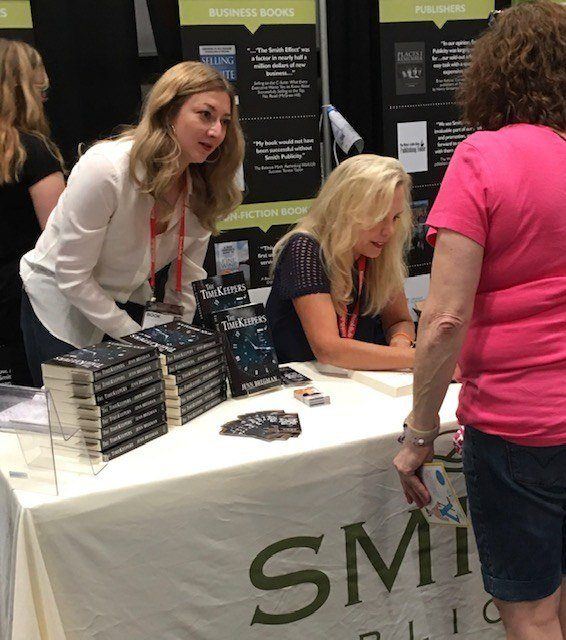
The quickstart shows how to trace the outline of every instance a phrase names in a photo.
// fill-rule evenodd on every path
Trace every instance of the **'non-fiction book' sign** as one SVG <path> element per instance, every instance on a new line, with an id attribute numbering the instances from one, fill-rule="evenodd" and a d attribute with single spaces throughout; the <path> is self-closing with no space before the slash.
<path id="1" fill-rule="evenodd" d="M 487 19 L 494 6 L 494 0 L 468 0 L 464 3 L 412 0 L 379 0 L 384 154 L 399 159 L 413 179 L 413 215 L 414 221 L 413 240 L 409 260 L 411 276 L 430 272 L 433 251 L 426 243 L 426 219 L 456 145 L 474 131 L 462 124 L 455 100 L 455 92 L 461 81 L 462 73 L 469 60 L 470 47 L 478 36 L 487 26 Z"/>
<path id="2" fill-rule="evenodd" d="M 320 185 L 320 166 L 319 101 L 316 44 L 316 0 L 179 0 L 184 59 L 199 60 L 217 68 L 236 88 L 242 125 L 246 138 L 246 155 L 243 168 L 244 203 L 221 224 L 222 233 L 211 242 L 205 265 L 208 273 L 220 275 L 242 270 L 249 288 L 269 286 L 273 246 L 289 227 L 305 214 Z"/>

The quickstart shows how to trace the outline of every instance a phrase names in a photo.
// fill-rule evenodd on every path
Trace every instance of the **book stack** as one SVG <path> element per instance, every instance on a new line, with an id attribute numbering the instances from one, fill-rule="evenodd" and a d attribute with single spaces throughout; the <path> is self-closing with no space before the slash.
<path id="1" fill-rule="evenodd" d="M 226 399 L 226 373 L 223 349 L 218 334 L 203 328 L 193 326 L 181 320 L 176 320 L 165 324 L 145 329 L 122 339 L 129 344 L 151 346 L 159 351 L 164 372 L 167 419 L 169 426 L 181 426 L 222 402 Z"/>
<path id="2" fill-rule="evenodd" d="M 44 384 L 51 397 L 50 410 L 50 420 L 59 422 L 64 429 L 78 428 L 82 430 L 86 446 L 94 457 L 100 455 L 104 461 L 108 461 L 166 433 L 167 429 L 164 383 L 159 354 L 155 348 L 125 345 L 117 342 L 103 342 L 59 356 L 42 364 Z"/>

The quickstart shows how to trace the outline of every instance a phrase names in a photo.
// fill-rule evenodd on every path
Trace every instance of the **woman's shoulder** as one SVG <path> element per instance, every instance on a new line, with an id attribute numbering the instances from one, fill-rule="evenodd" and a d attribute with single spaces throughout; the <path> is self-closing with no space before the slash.
<path id="1" fill-rule="evenodd" d="M 19 131 L 20 142 L 25 149 L 29 159 L 35 159 L 39 160 L 44 159 L 56 159 L 48 144 L 48 140 L 41 135 L 31 132 Z"/>
<path id="2" fill-rule="evenodd" d="M 132 145 L 132 141 L 127 139 L 110 139 L 101 141 L 94 144 L 80 157 L 80 162 L 105 162 L 110 164 L 117 168 L 121 168 L 129 165 L 129 161 Z"/>
<path id="3" fill-rule="evenodd" d="M 22 183 L 29 187 L 51 174 L 62 171 L 61 163 L 55 154 L 54 147 L 50 147 L 50 141 L 38 134 L 19 131 L 20 141 L 26 152 L 26 157 L 21 178 Z"/>
<path id="4" fill-rule="evenodd" d="M 299 259 L 309 256 L 320 256 L 320 244 L 315 237 L 307 233 L 302 232 L 298 232 L 291 235 L 288 240 L 283 249 L 282 254 Z"/>
<path id="5" fill-rule="evenodd" d="M 74 172 L 87 170 L 96 174 L 111 174 L 114 181 L 119 181 L 121 177 L 127 177 L 129 174 L 129 161 L 132 143 L 130 140 L 116 139 L 104 140 L 93 145 L 80 157 L 73 171 Z"/>

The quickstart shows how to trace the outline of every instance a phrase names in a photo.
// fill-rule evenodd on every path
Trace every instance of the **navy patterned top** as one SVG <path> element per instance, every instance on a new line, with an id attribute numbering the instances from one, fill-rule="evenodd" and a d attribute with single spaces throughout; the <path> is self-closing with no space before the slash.
<path id="1" fill-rule="evenodd" d="M 266 306 L 266 312 L 273 336 L 279 363 L 309 361 L 315 358 L 293 305 L 293 300 L 302 296 L 319 293 L 330 293 L 330 283 L 322 260 L 318 241 L 308 234 L 298 233 L 291 237 L 283 250 L 275 267 L 273 284 Z M 354 338 L 362 341 L 380 344 L 386 344 L 379 316 L 372 317 L 361 315 Z M 353 310 L 355 299 L 349 310 Z"/>

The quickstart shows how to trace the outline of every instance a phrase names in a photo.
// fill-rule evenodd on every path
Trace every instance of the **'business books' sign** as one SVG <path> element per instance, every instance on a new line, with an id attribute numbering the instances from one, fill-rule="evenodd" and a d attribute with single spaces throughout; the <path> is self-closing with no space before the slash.
<path id="1" fill-rule="evenodd" d="M 255 288 L 269 285 L 273 246 L 289 227 L 304 215 L 320 186 L 321 177 L 320 154 L 318 72 L 316 52 L 316 0 L 179 0 L 184 58 L 199 60 L 216 68 L 236 87 L 241 122 L 246 136 L 246 155 L 241 176 L 245 195 L 244 203 L 219 226 L 223 233 L 212 241 L 205 263 L 208 273 L 221 275 L 235 271 L 243 271 L 248 287 Z"/>
<path id="2" fill-rule="evenodd" d="M 30 0 L 0 0 L 0 37 L 4 38 L 22 40 L 33 45 L 33 27 Z"/>

